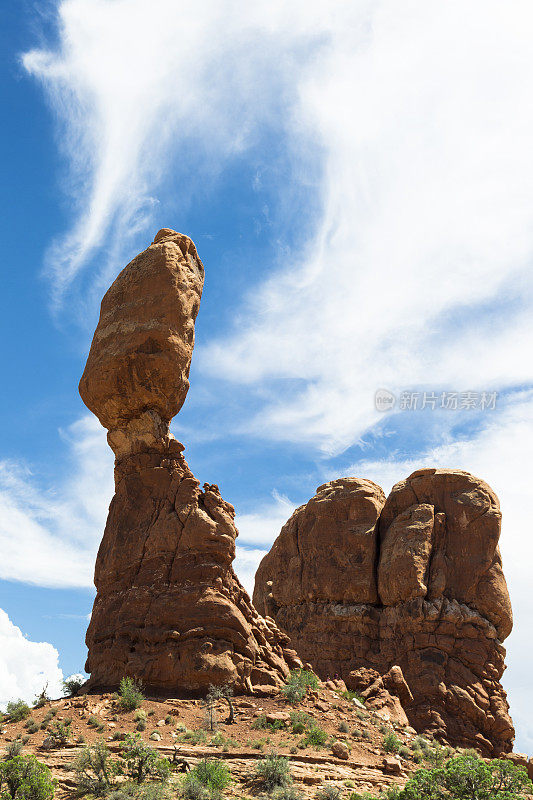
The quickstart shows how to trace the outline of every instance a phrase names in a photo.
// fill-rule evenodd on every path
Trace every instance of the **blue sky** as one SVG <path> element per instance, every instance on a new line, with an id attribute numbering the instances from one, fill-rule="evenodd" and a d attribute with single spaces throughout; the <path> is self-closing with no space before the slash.
<path id="1" fill-rule="evenodd" d="M 527 2 L 430 2 L 327 3 L 317 0 L 264 3 L 157 0 L 57 0 L 47 3 L 4 3 L 1 11 L 3 120 L 2 241 L 4 251 L 1 302 L 3 391 L 0 395 L 0 579 L 0 703 L 14 694 L 37 692 L 45 674 L 53 683 L 84 666 L 84 632 L 92 603 L 92 568 L 112 490 L 112 460 L 102 430 L 76 394 L 103 293 L 119 270 L 166 225 L 192 236 L 207 270 L 188 399 L 172 426 L 198 479 L 219 484 L 224 497 L 235 505 L 241 536 L 236 569 L 250 589 L 256 564 L 296 505 L 306 501 L 323 481 L 349 473 L 374 479 L 388 491 L 394 482 L 423 465 L 466 468 L 488 481 L 500 497 L 504 518 L 502 548 L 516 619 L 515 631 L 507 642 L 509 668 L 504 679 L 518 731 L 517 749 L 533 750 L 533 728 L 524 709 L 533 702 L 529 683 L 531 599 L 529 590 L 531 479 L 527 472 L 533 438 L 531 257 L 533 253 L 532 54 L 533 13 Z M 475 410 L 399 410 L 401 392 L 477 392 Z M 379 413 L 373 395 L 383 387 L 399 398 L 393 412 Z M 496 408 L 482 411 L 478 400 L 483 392 L 498 393 Z"/>

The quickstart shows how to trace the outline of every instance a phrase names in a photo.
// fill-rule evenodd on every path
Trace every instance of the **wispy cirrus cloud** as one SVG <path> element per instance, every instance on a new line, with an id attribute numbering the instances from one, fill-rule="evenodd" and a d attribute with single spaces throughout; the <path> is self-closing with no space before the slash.
<path id="1" fill-rule="evenodd" d="M 0 567 L 0 578 L 48 587 L 92 587 L 95 556 L 102 534 L 108 507 L 113 490 L 112 456 L 107 445 L 104 431 L 96 419 L 86 416 L 69 427 L 62 435 L 65 443 L 64 459 L 69 468 L 66 477 L 57 481 L 56 485 L 43 485 L 43 481 L 33 474 L 28 466 L 22 463 L 0 462 L 0 548 L 2 552 Z"/>

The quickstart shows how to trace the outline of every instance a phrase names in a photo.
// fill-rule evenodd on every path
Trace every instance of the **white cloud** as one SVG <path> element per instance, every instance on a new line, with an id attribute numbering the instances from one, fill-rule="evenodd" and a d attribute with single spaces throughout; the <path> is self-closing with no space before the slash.
<path id="1" fill-rule="evenodd" d="M 502 534 L 500 542 L 504 570 L 509 587 L 514 615 L 514 631 L 506 641 L 508 669 L 504 676 L 504 686 L 508 689 L 512 715 L 517 729 L 516 750 L 533 753 L 533 730 L 529 713 L 533 705 L 533 689 L 530 677 L 531 649 L 531 621 L 533 617 L 533 596 L 531 590 L 531 564 L 533 560 L 533 539 L 530 528 L 530 510 L 533 505 L 533 490 L 528 468 L 533 448 L 533 391 L 521 393 L 508 403 L 497 418 L 488 413 L 486 424 L 471 438 L 457 438 L 432 449 L 407 458 L 387 458 L 375 461 L 363 460 L 347 467 L 344 473 L 374 480 L 388 493 L 393 484 L 424 466 L 458 468 L 468 471 L 486 481 L 499 496 L 502 514 Z M 339 477 L 336 472 L 327 478 Z"/>
<path id="2" fill-rule="evenodd" d="M 268 549 L 248 548 L 237 546 L 236 551 L 236 557 L 233 565 L 237 576 L 248 593 L 250 597 L 252 596 L 256 571 L 260 561 L 268 551 Z"/>
<path id="3" fill-rule="evenodd" d="M 240 427 L 257 435 L 318 445 L 327 451 L 341 451 L 377 420 L 372 398 L 377 387 L 412 388 L 421 384 L 465 390 L 518 385 L 532 380 L 531 362 L 522 355 L 533 346 L 531 263 L 533 255 L 533 163 L 529 156 L 533 103 L 529 88 L 533 75 L 533 53 L 529 43 L 533 28 L 533 10 L 529 4 L 411 2 L 399 4 L 392 0 L 357 9 L 360 26 L 346 25 L 341 6 L 336 5 L 338 27 L 331 31 L 331 43 L 294 77 L 299 98 L 292 109 L 295 138 L 303 131 L 323 147 L 325 165 L 321 196 L 324 210 L 317 230 L 302 252 L 286 263 L 259 289 L 255 286 L 233 332 L 201 353 L 202 366 L 212 374 L 270 392 L 256 418 Z"/>
<path id="4" fill-rule="evenodd" d="M 58 665 L 58 651 L 48 642 L 32 642 L 25 637 L 19 628 L 12 623 L 5 611 L 0 610 L 0 709 L 5 710 L 6 705 L 10 700 L 21 699 L 31 703 L 48 683 L 47 692 L 50 697 L 59 697 L 62 693 L 63 674 Z"/>
<path id="5" fill-rule="evenodd" d="M 272 501 L 257 505 L 253 513 L 242 513 L 237 515 L 236 524 L 239 531 L 239 542 L 248 546 L 257 545 L 270 546 L 282 527 L 295 509 L 295 504 L 290 501 L 288 497 L 275 490 L 272 493 Z"/>
<path id="6" fill-rule="evenodd" d="M 66 477 L 53 489 L 44 488 L 24 465 L 0 461 L 0 549 L 2 553 L 0 564 L 0 578 L 50 587 L 91 587 L 96 553 L 102 534 L 113 489 L 112 455 L 107 445 L 104 431 L 96 419 L 87 415 L 71 426 L 63 436 L 68 448 L 65 459 L 68 469 Z"/>

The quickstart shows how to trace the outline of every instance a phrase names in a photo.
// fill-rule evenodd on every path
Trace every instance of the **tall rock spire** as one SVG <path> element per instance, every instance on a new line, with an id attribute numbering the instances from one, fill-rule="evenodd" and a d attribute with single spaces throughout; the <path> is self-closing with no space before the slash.
<path id="1" fill-rule="evenodd" d="M 300 664 L 286 636 L 256 612 L 232 568 L 237 533 L 233 507 L 222 499 L 217 486 L 205 484 L 202 490 L 183 457 L 183 447 L 169 432 L 170 419 L 182 408 L 189 387 L 188 376 L 194 344 L 194 325 L 200 303 L 205 271 L 191 239 L 167 228 L 157 234 L 152 244 L 125 267 L 103 298 L 100 317 L 80 386 L 82 400 L 108 430 L 108 441 L 115 454 L 115 491 L 94 572 L 97 594 L 86 639 L 89 652 L 86 666 L 92 687 L 115 687 L 125 674 L 140 679 L 147 688 L 164 691 L 203 691 L 211 684 L 232 683 L 237 691 L 253 693 L 260 687 L 278 687 L 291 668 Z"/>

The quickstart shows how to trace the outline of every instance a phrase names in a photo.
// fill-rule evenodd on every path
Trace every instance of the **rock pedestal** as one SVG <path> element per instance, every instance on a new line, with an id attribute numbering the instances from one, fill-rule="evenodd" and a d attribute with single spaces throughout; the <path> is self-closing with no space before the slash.
<path id="1" fill-rule="evenodd" d="M 512 629 L 512 614 L 498 547 L 501 517 L 498 500 L 487 484 L 465 472 L 441 469 L 423 469 L 396 485 L 386 500 L 380 488 L 370 482 L 346 477 L 319 487 L 316 496 L 294 512 L 258 568 L 253 602 L 261 613 L 269 613 L 288 634 L 301 657 L 312 664 L 322 677 L 339 673 L 348 683 L 351 672 L 367 666 L 383 675 L 398 664 L 414 696 L 406 711 L 410 724 L 419 731 L 435 735 L 455 745 L 473 746 L 489 756 L 511 751 L 514 732 L 501 679 L 505 668 L 503 641 Z"/>
<path id="2" fill-rule="evenodd" d="M 108 430 L 108 440 L 115 453 L 115 491 L 95 568 L 97 594 L 86 639 L 89 652 L 86 666 L 90 688 L 115 688 L 124 675 L 135 677 L 151 690 L 202 692 L 211 684 L 231 683 L 237 692 L 249 693 L 280 685 L 292 667 L 301 665 L 287 638 L 272 621 L 260 618 L 232 569 L 237 534 L 233 507 L 223 500 L 216 485 L 200 487 L 182 455 L 183 447 L 169 432 L 169 422 L 185 402 L 194 338 L 194 324 L 202 293 L 204 270 L 191 239 L 168 229 L 161 230 L 152 244 L 123 270 L 103 298 L 100 317 L 79 389 L 83 400 Z"/>

